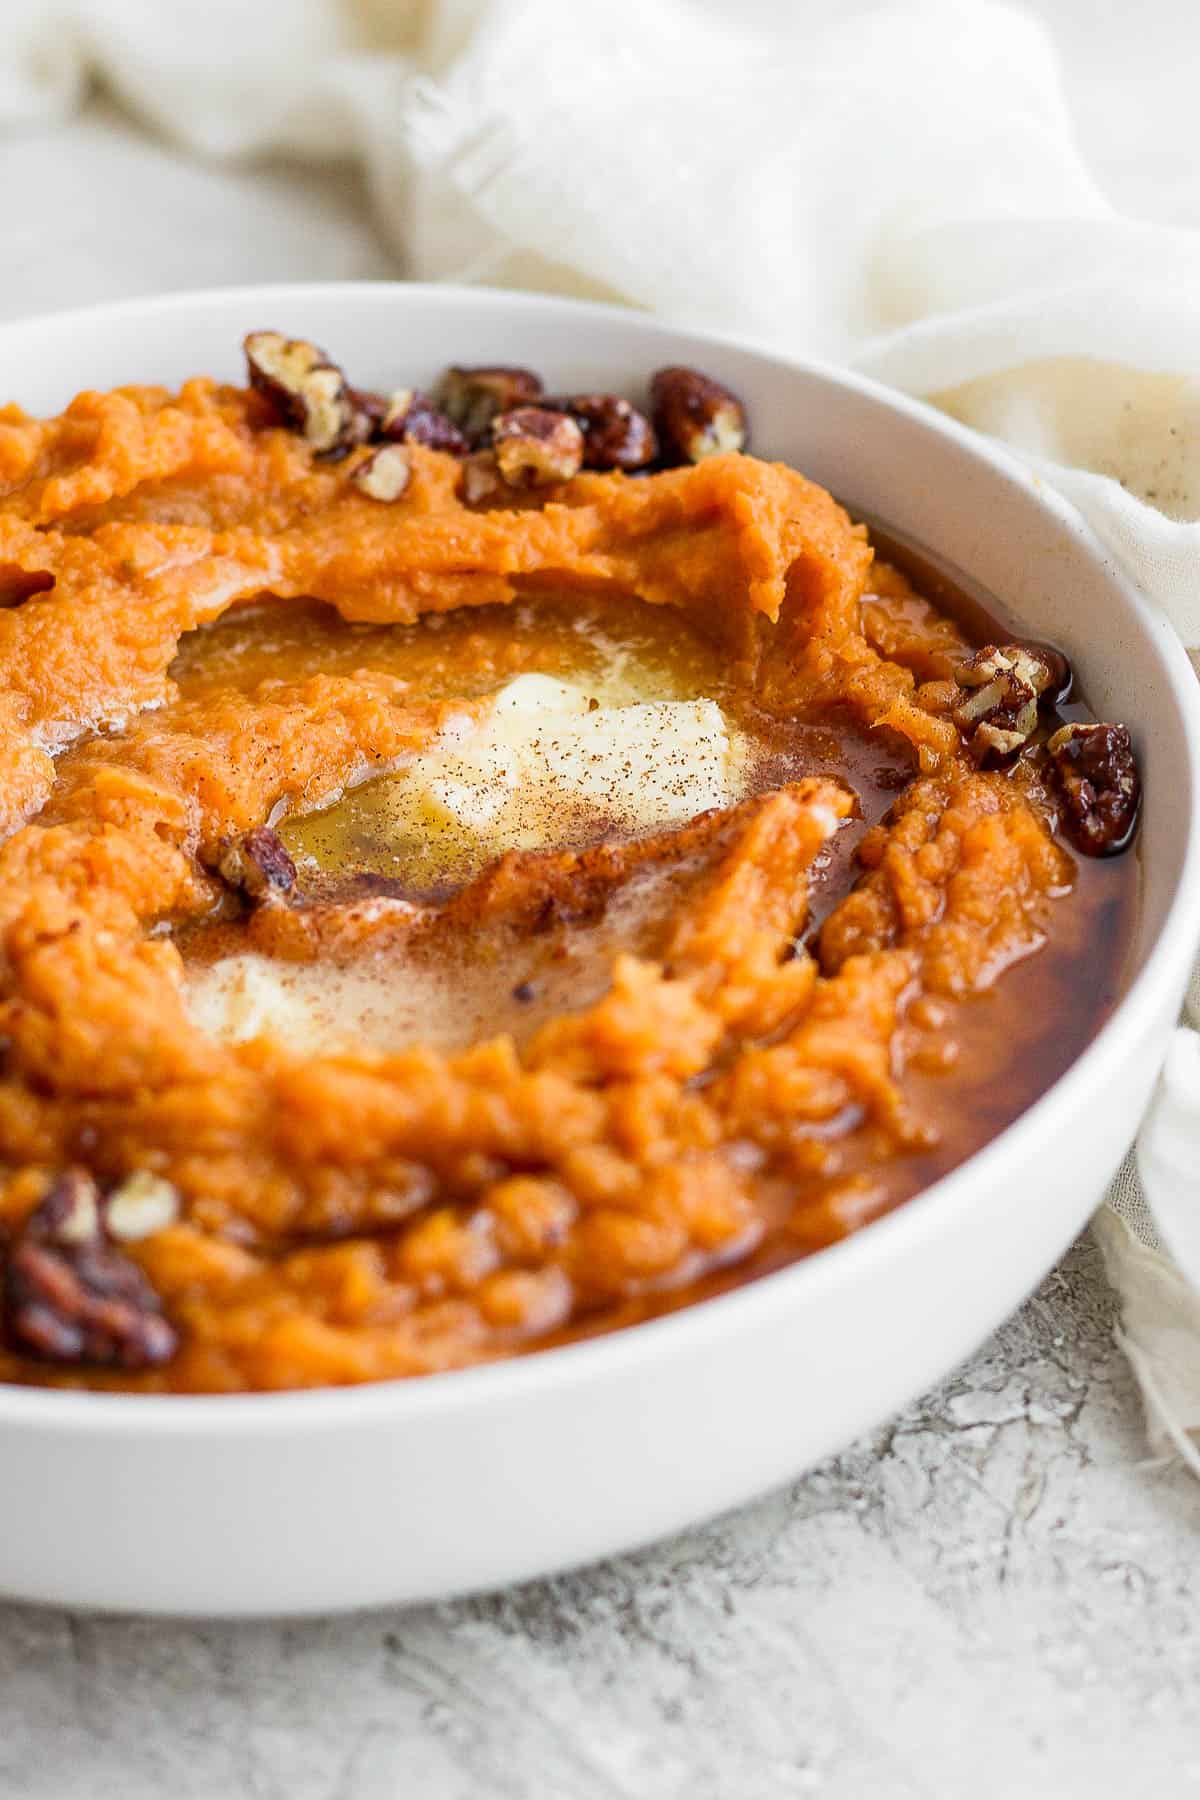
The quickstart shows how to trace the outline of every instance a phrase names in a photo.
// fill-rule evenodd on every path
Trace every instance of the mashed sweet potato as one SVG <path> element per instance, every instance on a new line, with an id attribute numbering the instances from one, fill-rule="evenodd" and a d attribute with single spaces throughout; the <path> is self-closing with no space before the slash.
<path id="1" fill-rule="evenodd" d="M 1045 1081 L 1094 1028 L 1104 996 L 1066 1007 L 1053 1034 L 1030 995 L 1057 1006 L 1097 944 L 1115 970 L 1125 889 L 1110 872 L 1080 883 L 1034 763 L 980 769 L 951 718 L 966 638 L 897 571 L 876 564 L 868 537 L 824 491 L 788 468 L 735 453 L 637 478 L 588 472 L 535 497 L 467 506 L 454 457 L 416 446 L 406 491 L 390 506 L 362 494 L 351 479 L 361 453 L 323 463 L 252 394 L 195 379 L 182 389 L 85 393 L 49 422 L 0 412 L 0 1037 L 0 1218 L 11 1263 L 0 1379 L 202 1392 L 352 1383 L 462 1366 L 639 1316 L 834 1240 L 901 1199 L 1012 1115 Z M 854 747 L 859 784 L 831 752 L 682 827 L 626 842 L 512 852 L 448 894 L 302 892 L 247 907 L 215 870 L 230 839 L 313 807 L 428 744 L 457 702 L 406 674 L 399 657 L 318 663 L 294 650 L 245 680 L 205 678 L 206 626 L 245 604 L 333 609 L 345 626 L 408 627 L 415 669 L 425 616 L 481 608 L 471 652 L 481 691 L 499 671 L 554 666 L 538 607 L 547 598 L 595 619 L 636 602 L 665 610 L 714 652 L 731 706 L 784 734 L 796 723 Z M 507 992 L 530 957 L 549 968 L 565 934 L 592 931 L 603 976 L 583 998 L 458 1045 L 297 1055 L 281 1035 L 221 1042 L 195 1022 L 186 995 L 190 946 L 212 928 L 266 956 L 299 963 L 364 956 L 500 975 Z M 177 1201 L 157 1227 L 120 1247 L 129 1285 L 65 1252 L 68 1277 L 29 1255 L 28 1226 L 62 1171 L 83 1168 L 106 1193 L 149 1171 Z M 103 1318 L 71 1336 L 81 1287 L 87 1304 L 159 1308 L 175 1334 L 169 1356 L 107 1354 Z M 13 1330 L 32 1288 L 59 1335 Z M 1040 990 L 1019 977 L 1039 951 Z"/>

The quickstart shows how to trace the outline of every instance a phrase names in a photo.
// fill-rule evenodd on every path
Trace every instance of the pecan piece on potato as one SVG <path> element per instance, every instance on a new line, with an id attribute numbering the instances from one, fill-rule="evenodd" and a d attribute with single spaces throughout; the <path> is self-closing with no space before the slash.
<path id="1" fill-rule="evenodd" d="M 268 400 L 285 424 L 300 432 L 316 453 L 328 457 L 342 453 L 367 436 L 370 424 L 365 410 L 358 405 L 341 369 L 316 345 L 273 331 L 249 332 L 244 343 L 251 388 Z"/>
<path id="2" fill-rule="evenodd" d="M 466 437 L 450 417 L 427 396 L 418 390 L 403 388 L 392 391 L 378 426 L 379 435 L 389 441 L 420 445 L 456 456 L 465 456 L 470 448 Z"/>
<path id="3" fill-rule="evenodd" d="M 121 1243 L 139 1242 L 167 1228 L 178 1220 L 181 1206 L 180 1193 L 173 1183 L 149 1170 L 141 1169 L 128 1174 L 106 1197 L 103 1208 L 103 1223 L 110 1237 Z"/>
<path id="4" fill-rule="evenodd" d="M 470 366 L 454 365 L 447 369 L 438 388 L 436 403 L 461 431 L 472 448 L 486 443 L 494 418 L 516 408 L 538 403 L 544 384 L 534 372 L 517 366 Z"/>
<path id="5" fill-rule="evenodd" d="M 658 456 L 657 436 L 649 419 L 624 398 L 609 393 L 589 393 L 542 399 L 538 403 L 542 408 L 562 412 L 573 418 L 581 429 L 584 439 L 583 467 L 599 471 L 642 469 Z"/>
<path id="6" fill-rule="evenodd" d="M 745 450 L 749 436 L 746 410 L 737 396 L 721 384 L 697 370 L 684 366 L 669 366 L 656 371 L 651 382 L 652 418 L 662 452 L 670 460 L 696 463 L 711 455 Z"/>
<path id="7" fill-rule="evenodd" d="M 493 449 L 499 474 L 506 485 L 515 488 L 533 488 L 551 485 L 571 479 L 583 465 L 584 437 L 578 424 L 567 414 L 534 407 L 520 407 L 497 416 L 492 427 Z"/>
<path id="8" fill-rule="evenodd" d="M 222 838 L 203 860 L 217 871 L 228 886 L 241 892 L 254 902 L 283 897 L 295 889 L 298 870 L 278 834 L 269 827 L 260 825 L 238 838 Z"/>
<path id="9" fill-rule="evenodd" d="M 357 419 L 357 434 L 364 442 L 377 435 L 389 410 L 390 400 L 389 395 L 372 390 L 348 387 L 347 391 Z"/>
<path id="10" fill-rule="evenodd" d="M 37 1207 L 26 1222 L 26 1232 L 56 1243 L 76 1245 L 95 1240 L 102 1230 L 99 1192 L 95 1181 L 87 1169 L 72 1165 L 60 1173 L 46 1191 Z"/>
<path id="11" fill-rule="evenodd" d="M 371 453 L 352 470 L 350 478 L 355 487 L 370 498 L 385 503 L 391 503 L 400 497 L 408 486 L 411 473 L 411 463 L 406 449 L 402 443 L 386 443 Z"/>
<path id="12" fill-rule="evenodd" d="M 110 1244 L 102 1223 L 98 1191 L 88 1172 L 71 1168 L 60 1175 L 17 1234 L 5 1260 L 0 1296 L 5 1341 L 19 1354 L 64 1365 L 87 1363 L 129 1369 L 151 1368 L 170 1360 L 178 1347 L 178 1333 L 162 1311 L 158 1297 L 140 1268 Z"/>
<path id="13" fill-rule="evenodd" d="M 951 715 L 967 740 L 968 748 L 979 758 L 1011 756 L 1025 745 L 1037 727 L 1039 702 L 1059 699 L 1070 687 L 1070 670 L 1065 658 L 1045 645 L 1013 644 L 983 646 L 957 670 L 957 682 L 968 691 Z"/>
<path id="14" fill-rule="evenodd" d="M 1030 659 L 1037 670 L 1034 681 L 1040 705 L 1053 707 L 1060 705 L 1070 697 L 1074 682 L 1073 669 L 1067 657 L 1051 645 L 1037 640 L 1023 639 L 1014 642 L 1012 647 Z"/>
<path id="15" fill-rule="evenodd" d="M 468 505 L 489 506 L 493 503 L 502 504 L 505 485 L 501 477 L 494 452 L 489 449 L 471 453 L 464 461 L 460 490 L 462 500 Z"/>
<path id="16" fill-rule="evenodd" d="M 1050 766 L 1062 803 L 1064 828 L 1076 847 L 1086 855 L 1099 857 L 1121 853 L 1132 840 L 1140 808 L 1141 784 L 1130 733 L 1124 725 L 1105 723 L 1077 723 L 1064 726 L 1050 738 L 1047 748 Z"/>

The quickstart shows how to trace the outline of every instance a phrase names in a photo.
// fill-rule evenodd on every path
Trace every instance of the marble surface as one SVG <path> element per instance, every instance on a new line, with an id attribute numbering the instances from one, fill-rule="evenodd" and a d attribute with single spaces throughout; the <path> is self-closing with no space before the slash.
<path id="1" fill-rule="evenodd" d="M 864 1800 L 1058 1800 L 1075 1795 L 1200 1794 L 1199 1485 L 1178 1471 L 1147 1466 L 1134 1385 L 1114 1340 L 1114 1306 L 1095 1250 L 1085 1239 L 1015 1318 L 960 1371 L 893 1423 L 781 1493 L 647 1553 L 513 1592 L 432 1609 L 300 1624 L 158 1624 L 0 1606 L 0 1800 L 591 1800 Z M 188 164 L 97 104 L 62 132 L 9 139 L 0 148 L 8 214 L 0 317 L 149 290 L 233 281 L 393 274 L 353 172 L 234 171 Z M 1088 0 L 1045 0 L 1040 9 L 1062 42 L 1083 142 L 1118 204 L 1178 223 L 1199 223 L 1188 58 L 1161 51 L 1200 15 L 1166 0 L 1111 17 Z"/>

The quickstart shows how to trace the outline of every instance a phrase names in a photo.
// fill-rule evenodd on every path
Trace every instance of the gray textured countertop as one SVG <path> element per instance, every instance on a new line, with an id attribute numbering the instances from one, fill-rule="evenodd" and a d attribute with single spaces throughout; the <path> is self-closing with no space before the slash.
<path id="1" fill-rule="evenodd" d="M 957 1374 L 890 1425 L 779 1494 L 647 1553 L 502 1594 L 436 1608 L 302 1624 L 166 1625 L 0 1606 L 0 1796 L 12 1800 L 538 1800 L 864 1800 L 945 1800 L 1200 1793 L 1199 1485 L 1189 1476 L 1146 1466 L 1137 1397 L 1113 1336 L 1112 1303 L 1096 1251 L 1085 1239 L 1017 1316 Z"/>

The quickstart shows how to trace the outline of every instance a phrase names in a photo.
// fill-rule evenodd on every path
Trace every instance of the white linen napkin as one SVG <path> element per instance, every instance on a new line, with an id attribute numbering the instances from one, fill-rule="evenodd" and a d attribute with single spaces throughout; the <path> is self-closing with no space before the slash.
<path id="1" fill-rule="evenodd" d="M 317 167 L 351 159 L 363 167 L 382 238 L 412 276 L 523 285 L 612 298 L 852 365 L 922 396 L 1008 443 L 1075 502 L 1138 585 L 1170 616 L 1191 648 L 1200 644 L 1200 233 L 1117 215 L 1076 148 L 1052 42 L 1029 16 L 989 0 L 900 0 L 890 5 L 780 0 L 329 0 L 10 0 L 0 10 L 0 126 L 29 129 L 69 118 L 96 78 L 155 134 L 207 160 L 286 156 Z M 1128 1165 L 1096 1227 L 1123 1300 L 1125 1343 L 1143 1387 L 1152 1442 L 1200 1464 L 1200 1301 L 1158 1247 Z M 1166 86 L 1193 109 L 1187 67 L 1200 51 L 1200 8 L 1180 9 Z M 1106 132 L 1127 130 L 1119 81 L 1102 113 Z M 328 250 L 313 275 L 347 273 L 342 252 Z M 160 222 L 168 273 L 172 222 Z"/>

